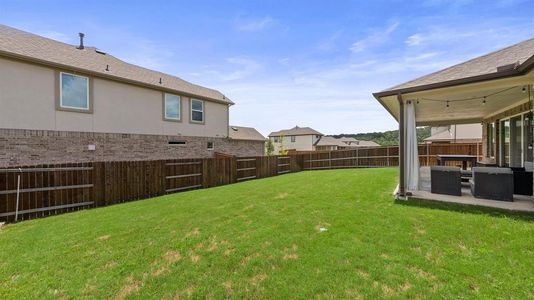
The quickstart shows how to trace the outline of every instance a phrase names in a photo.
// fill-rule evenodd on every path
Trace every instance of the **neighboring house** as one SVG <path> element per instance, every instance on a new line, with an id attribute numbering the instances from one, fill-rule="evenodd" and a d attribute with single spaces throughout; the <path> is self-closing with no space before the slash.
<path id="1" fill-rule="evenodd" d="M 218 91 L 190 83 L 177 77 L 140 67 L 120 60 L 96 48 L 83 46 L 83 35 L 80 34 L 80 45 L 71 45 L 8 27 L 0 24 L 0 149 L 0 166 L 100 160 L 128 160 L 209 157 L 216 151 L 233 155 L 261 155 L 253 151 L 249 151 L 228 139 L 228 123 L 229 107 L 234 103 Z"/>
<path id="2" fill-rule="evenodd" d="M 371 141 L 358 140 L 352 137 L 342 137 L 338 139 L 340 140 L 344 143 L 350 147 L 380 147 L 380 145 L 378 143 Z"/>
<path id="3" fill-rule="evenodd" d="M 418 173 L 414 169 L 418 166 L 417 151 L 408 141 L 414 141 L 414 126 L 440 126 L 444 124 L 464 124 L 483 123 L 483 155 L 488 163 L 492 162 L 504 167 L 524 167 L 531 170 L 533 162 L 533 115 L 532 110 L 534 98 L 532 87 L 534 83 L 534 38 L 422 77 L 374 94 L 375 97 L 394 118 L 399 121 L 399 129 L 402 137 L 400 145 L 401 154 L 400 159 L 400 173 L 399 196 L 405 196 L 409 190 L 418 190 Z"/>
<path id="4" fill-rule="evenodd" d="M 322 136 L 319 141 L 315 144 L 315 150 L 318 151 L 323 151 L 342 150 L 348 148 L 349 146 L 340 139 L 337 139 L 333 137 L 329 136 Z"/>
<path id="5" fill-rule="evenodd" d="M 436 127 L 431 127 L 431 136 L 423 140 L 427 143 L 482 143 L 482 124 L 459 124 L 457 125 L 442 126 Z"/>
<path id="6" fill-rule="evenodd" d="M 314 146 L 323 135 L 323 134 L 311 128 L 307 127 L 301 127 L 295 126 L 294 128 L 273 132 L 268 136 L 272 141 L 275 148 L 275 153 L 277 153 L 281 150 L 296 151 L 312 151 L 315 149 Z"/>
<path id="7" fill-rule="evenodd" d="M 232 141 L 236 141 L 238 145 L 235 147 L 243 147 L 242 153 L 253 152 L 253 156 L 263 155 L 265 152 L 265 148 L 266 138 L 254 128 L 248 127 L 235 126 L 231 125 L 229 129 L 229 139 Z"/>

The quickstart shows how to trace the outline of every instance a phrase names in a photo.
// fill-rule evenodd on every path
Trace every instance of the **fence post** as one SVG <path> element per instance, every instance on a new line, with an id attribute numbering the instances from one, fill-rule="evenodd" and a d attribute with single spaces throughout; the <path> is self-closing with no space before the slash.
<path id="1" fill-rule="evenodd" d="M 332 151 L 329 151 L 329 169 L 332 169 L 332 160 L 331 155 Z"/>

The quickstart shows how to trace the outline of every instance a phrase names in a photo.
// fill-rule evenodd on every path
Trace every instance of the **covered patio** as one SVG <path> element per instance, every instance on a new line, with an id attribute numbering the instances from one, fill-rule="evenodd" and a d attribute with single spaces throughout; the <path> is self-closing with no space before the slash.
<path id="1" fill-rule="evenodd" d="M 432 182 L 429 167 L 419 167 L 415 130 L 416 126 L 441 126 L 446 125 L 479 123 L 483 124 L 483 159 L 476 162 L 478 166 L 495 167 L 491 169 L 474 169 L 482 173 L 492 170 L 496 172 L 507 169 L 512 171 L 517 184 L 517 171 L 532 176 L 533 167 L 533 96 L 532 87 L 534 83 L 534 38 L 399 85 L 373 95 L 399 123 L 400 141 L 399 153 L 400 161 L 399 185 L 396 195 L 399 199 L 421 198 L 431 200 L 492 207 L 511 210 L 534 211 L 532 192 L 526 195 L 516 183 L 512 202 L 505 202 L 473 195 L 471 190 L 484 188 L 484 182 L 479 179 L 475 185 L 472 168 L 462 171 L 461 193 L 454 195 L 431 192 Z M 447 162 L 448 166 L 456 166 L 458 162 Z M 528 185 L 534 185 L 533 180 L 529 179 Z M 503 189 L 508 187 L 502 182 Z M 456 172 L 455 168 L 448 169 Z"/>

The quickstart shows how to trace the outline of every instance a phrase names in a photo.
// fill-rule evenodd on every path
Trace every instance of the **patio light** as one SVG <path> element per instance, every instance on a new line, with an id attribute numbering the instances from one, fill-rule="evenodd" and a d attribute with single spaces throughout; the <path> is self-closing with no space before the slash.
<path id="1" fill-rule="evenodd" d="M 486 96 L 483 97 L 482 105 L 485 105 L 486 103 Z"/>
<path id="2" fill-rule="evenodd" d="M 522 89 L 522 93 L 526 93 L 526 88 L 525 85 Z"/>

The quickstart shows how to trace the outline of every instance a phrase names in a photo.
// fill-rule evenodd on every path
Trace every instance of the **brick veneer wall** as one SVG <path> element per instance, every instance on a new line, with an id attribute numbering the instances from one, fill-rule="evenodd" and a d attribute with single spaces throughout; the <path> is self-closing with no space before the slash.
<path id="1" fill-rule="evenodd" d="M 23 165 L 75 162 L 103 161 L 146 160 L 189 158 L 202 158 L 213 157 L 215 152 L 239 156 L 260 156 L 264 154 L 264 141 L 254 141 L 234 140 L 226 138 L 219 138 L 153 135 L 76 132 L 8 129 L 0 129 L 0 167 L 9 167 Z M 185 141 L 186 145 L 171 145 L 168 141 Z M 207 150 L 208 141 L 214 142 L 214 150 Z M 89 150 L 88 145 L 95 145 L 95 150 Z"/>

